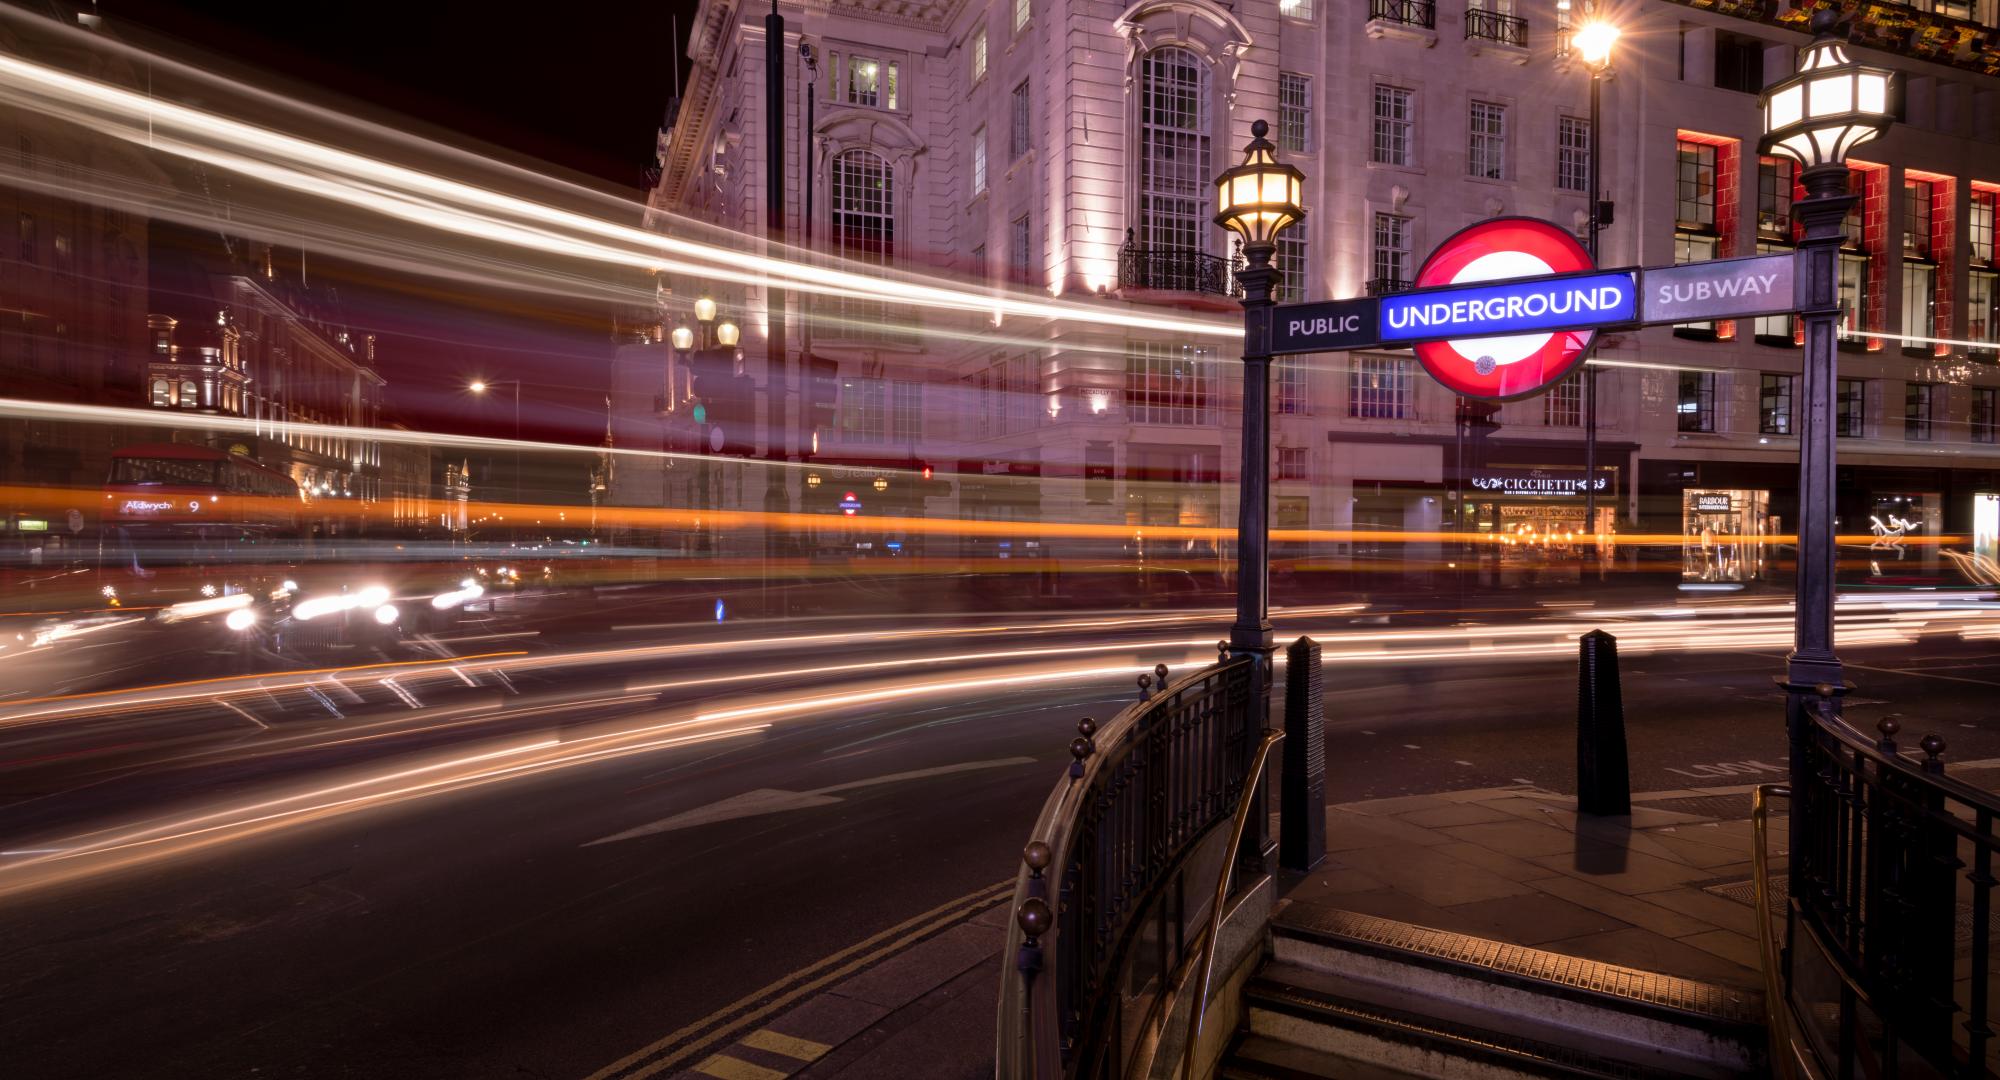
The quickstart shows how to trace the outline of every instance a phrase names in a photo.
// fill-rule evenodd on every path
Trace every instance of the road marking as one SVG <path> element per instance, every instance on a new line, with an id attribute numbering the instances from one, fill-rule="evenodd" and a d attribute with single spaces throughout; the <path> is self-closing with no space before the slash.
<path id="1" fill-rule="evenodd" d="M 245 710 L 225 700 L 217 699 L 219 704 L 265 730 L 270 730 L 270 726 Z"/>
<path id="2" fill-rule="evenodd" d="M 785 976 L 591 1074 L 586 1080 L 606 1080 L 715 1023 L 721 1026 L 628 1076 L 627 1080 L 642 1080 L 769 1016 L 802 997 L 869 964 L 886 958 L 933 932 L 978 913 L 1011 897 L 1015 883 L 1010 879 L 984 887 L 911 918 Z M 780 995 L 733 1021 L 722 1023 L 724 1018 L 774 994 Z M 898 948 L 868 952 L 901 936 Z M 807 980 L 780 994 L 788 986 L 801 979 Z"/>
<path id="3" fill-rule="evenodd" d="M 1691 765 L 1684 769 L 1665 766 L 1665 771 L 1700 779 L 1712 779 L 1723 776 L 1754 775 L 1762 773 L 1786 773 L 1790 770 L 1786 764 L 1775 764 L 1751 759 L 1733 762 L 1708 763 Z"/>
<path id="4" fill-rule="evenodd" d="M 801 792 L 778 789 L 756 789 L 643 825 L 585 843 L 584 848 L 708 824 L 832 804 L 842 801 L 831 793 L 971 771 L 1031 764 L 1036 760 L 1026 755 L 1006 758 L 962 763 L 884 775 Z"/>
<path id="5" fill-rule="evenodd" d="M 830 1045 L 803 1038 L 783 1034 L 764 1028 L 752 1032 L 739 1040 L 742 1045 L 807 1062 L 815 1060 L 825 1055 L 832 1049 Z"/>
<path id="6" fill-rule="evenodd" d="M 784 1080 L 788 1073 L 747 1062 L 725 1055 L 717 1054 L 694 1066 L 693 1071 L 724 1080 Z"/>

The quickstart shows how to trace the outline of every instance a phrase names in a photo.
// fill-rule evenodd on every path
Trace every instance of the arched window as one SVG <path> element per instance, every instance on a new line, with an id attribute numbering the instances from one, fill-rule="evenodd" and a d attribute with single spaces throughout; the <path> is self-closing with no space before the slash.
<path id="1" fill-rule="evenodd" d="M 195 408 L 199 405 L 197 384 L 191 380 L 184 380 L 179 383 L 178 398 L 177 404 L 182 408 L 191 409 Z"/>
<path id="2" fill-rule="evenodd" d="M 155 407 L 165 408 L 171 406 L 171 390 L 170 381 L 166 379 L 154 379 L 151 383 L 151 404 Z"/>
<path id="3" fill-rule="evenodd" d="M 878 264 L 890 262 L 894 253 L 894 203 L 893 176 L 887 163 L 880 156 L 865 150 L 849 150 L 838 155 L 833 162 L 831 222 L 835 250 L 845 257 Z"/>
<path id="4" fill-rule="evenodd" d="M 1166 46 L 1146 54 L 1141 63 L 1140 96 L 1140 125 L 1139 244 L 1150 249 L 1202 250 L 1209 226 L 1208 207 L 1211 197 L 1209 89 L 1207 65 L 1189 49 Z"/>

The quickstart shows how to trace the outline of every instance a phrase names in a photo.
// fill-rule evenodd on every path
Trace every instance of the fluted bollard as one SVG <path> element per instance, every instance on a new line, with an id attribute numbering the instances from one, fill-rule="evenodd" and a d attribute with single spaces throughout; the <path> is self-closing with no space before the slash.
<path id="1" fill-rule="evenodd" d="M 1324 723 L 1321 646 L 1308 637 L 1301 637 L 1289 647 L 1284 715 L 1285 739 L 1281 776 L 1279 865 L 1288 870 L 1309 871 L 1324 859 L 1326 845 Z"/>
<path id="2" fill-rule="evenodd" d="M 1630 815 L 1630 787 L 1628 758 L 1615 638 L 1600 629 L 1583 634 L 1579 644 L 1578 695 L 1577 807 L 1580 813 L 1601 816 Z"/>

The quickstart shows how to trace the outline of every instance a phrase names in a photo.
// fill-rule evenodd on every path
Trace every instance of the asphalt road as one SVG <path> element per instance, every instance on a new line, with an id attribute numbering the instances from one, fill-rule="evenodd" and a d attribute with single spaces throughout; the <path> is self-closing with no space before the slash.
<path id="1" fill-rule="evenodd" d="M 812 961 L 1012 873 L 1022 837 L 1064 764 L 1075 720 L 1131 701 L 1133 672 L 1164 660 L 1182 669 L 1208 656 L 1223 616 L 1140 624 L 1066 614 L 1053 629 L 1019 619 L 812 623 L 810 644 L 734 643 L 774 628 L 576 627 L 525 657 L 428 667 L 386 686 L 378 672 L 248 693 L 227 682 L 169 702 L 116 699 L 104 708 L 47 715 L 17 704 L 0 725 L 0 1055 L 7 1077 L 582 1077 Z M 1536 628 L 1533 610 L 1485 613 L 1469 633 L 1434 617 L 1323 612 L 1279 621 L 1282 638 L 1307 629 L 1327 642 L 1329 801 L 1515 783 L 1573 789 L 1575 660 L 1559 646 L 1509 652 L 1505 631 L 1553 641 L 1573 628 Z M 1635 791 L 1746 782 L 1783 761 L 1778 647 L 1735 639 L 1707 652 L 1637 648 L 1651 630 L 1632 627 L 1624 686 Z M 2000 757 L 2000 721 L 1991 712 L 2000 648 L 1945 631 L 1849 649 L 1858 722 L 1900 712 L 1909 737 L 1937 728 L 1953 761 Z M 1395 633 L 1444 635 L 1435 657 Z M 50 865 L 48 852 L 87 853 Z"/>

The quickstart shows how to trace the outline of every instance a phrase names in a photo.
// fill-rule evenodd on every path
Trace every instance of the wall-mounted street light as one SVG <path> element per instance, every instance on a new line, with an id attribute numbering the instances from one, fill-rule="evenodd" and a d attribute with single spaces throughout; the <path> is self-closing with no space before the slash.
<path id="1" fill-rule="evenodd" d="M 820 486 L 822 482 L 822 478 L 816 473 L 808 473 L 805 479 L 806 485 L 810 488 L 816 488 Z"/>
<path id="2" fill-rule="evenodd" d="M 1881 135 L 1891 125 L 1891 71 L 1854 62 L 1848 55 L 1844 37 L 1835 33 L 1839 17 L 1824 9 L 1812 16 L 1813 41 L 1801 52 L 1796 73 L 1771 85 L 1760 96 L 1766 130 L 1758 150 L 1797 161 L 1805 194 L 1792 208 L 1802 226 L 1794 276 L 1801 285 L 1801 319 L 1804 328 L 1799 445 L 1800 466 L 1794 648 L 1786 661 L 1787 724 L 1792 744 L 1792 791 L 1804 791 L 1813 778 L 1799 773 L 1810 726 L 1808 711 L 1824 685 L 1837 697 L 1845 688 L 1842 665 L 1834 651 L 1833 620 L 1835 568 L 1835 428 L 1836 333 L 1840 309 L 1837 268 L 1846 215 L 1856 198 L 1850 193 L 1846 155 L 1853 148 Z M 1802 829 L 1807 815 L 1795 814 L 1792 820 L 1791 851 L 1809 851 Z M 1793 860 L 1793 896 L 1804 886 L 1796 878 L 1801 860 Z"/>
<path id="3" fill-rule="evenodd" d="M 878 477 L 873 480 L 872 486 L 876 492 L 885 492 L 889 486 L 889 482 L 886 478 Z"/>
<path id="4" fill-rule="evenodd" d="M 735 347 L 740 339 L 740 328 L 732 321 L 724 321 L 715 326 L 715 335 L 717 343 L 724 347 Z"/>

